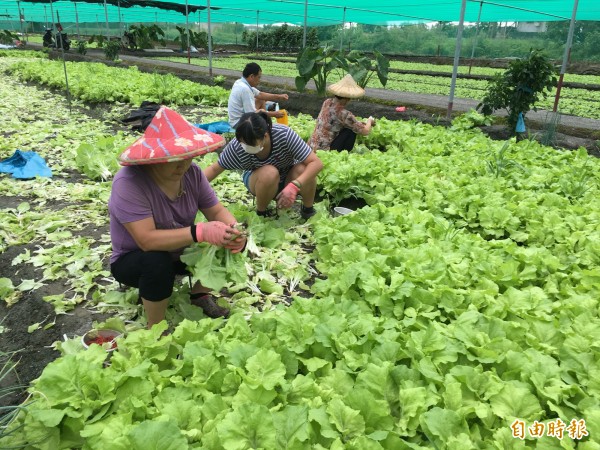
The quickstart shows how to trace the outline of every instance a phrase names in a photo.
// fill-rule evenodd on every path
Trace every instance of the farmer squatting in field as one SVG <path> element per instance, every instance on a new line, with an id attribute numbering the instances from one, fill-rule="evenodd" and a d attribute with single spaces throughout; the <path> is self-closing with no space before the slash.
<path id="1" fill-rule="evenodd" d="M 175 276 L 189 273 L 180 258 L 185 247 L 201 241 L 225 248 L 234 253 L 242 251 L 247 240 L 234 226 L 237 220 L 218 200 L 205 175 L 191 159 L 222 147 L 226 141 L 220 136 L 194 127 L 172 109 L 161 106 L 140 138 L 122 153 L 119 161 L 124 167 L 115 175 L 109 200 L 110 228 L 112 246 L 111 271 L 117 282 L 137 288 L 147 317 L 148 328 L 165 319 L 165 314 L 173 289 Z M 193 304 L 202 308 L 209 317 L 227 317 L 229 310 L 216 304 L 206 288 L 197 283 L 191 289 L 190 298 Z M 198 210 L 206 217 L 207 222 L 194 224 Z"/>
<path id="2" fill-rule="evenodd" d="M 260 111 L 265 111 L 269 117 L 281 118 L 286 114 L 282 111 L 267 111 L 267 102 L 277 102 L 289 99 L 287 94 L 276 94 L 258 91 L 257 87 L 260 81 L 262 74 L 262 70 L 257 63 L 248 63 L 243 70 L 242 77 L 233 84 L 228 103 L 228 116 L 231 127 L 236 128 L 241 117 L 244 113 Z"/>
<path id="3" fill-rule="evenodd" d="M 203 171 L 210 182 L 225 170 L 243 170 L 242 179 L 246 187 L 256 198 L 257 215 L 262 216 L 273 216 L 273 211 L 266 208 L 274 198 L 278 208 L 288 209 L 293 205 L 299 193 L 302 197 L 301 215 L 305 220 L 316 214 L 313 206 L 316 190 L 317 176 L 323 167 L 322 162 L 300 136 L 288 127 L 280 124 L 274 124 L 265 111 L 255 113 L 247 113 L 241 116 L 236 131 L 236 138 L 231 140 L 220 155 L 218 160 Z"/>
<path id="4" fill-rule="evenodd" d="M 354 80 L 351 75 L 347 75 L 339 81 L 329 86 L 328 92 L 334 96 L 325 100 L 318 116 L 314 132 L 308 142 L 309 146 L 314 150 L 320 149 L 329 150 L 353 150 L 357 134 L 368 135 L 375 124 L 375 118 L 369 117 L 366 123 L 360 122 L 346 107 L 351 100 L 364 96 L 365 92 Z"/>

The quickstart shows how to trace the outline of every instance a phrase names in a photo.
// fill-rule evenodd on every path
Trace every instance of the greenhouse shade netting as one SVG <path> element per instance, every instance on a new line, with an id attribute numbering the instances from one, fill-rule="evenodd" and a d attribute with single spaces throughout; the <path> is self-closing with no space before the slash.
<path id="1" fill-rule="evenodd" d="M 222 0 L 203 1 L 189 0 L 187 5 L 191 20 L 195 22 L 207 22 L 206 6 L 210 4 L 210 22 L 215 23 L 228 23 L 263 24 L 286 23 L 301 26 L 321 26 L 350 23 L 385 25 L 442 21 L 450 22 L 459 20 L 462 0 L 439 0 L 403 2 L 396 0 L 381 0 L 371 4 L 355 0 L 331 0 L 315 2 L 299 0 L 257 0 L 253 2 Z M 522 22 L 535 22 L 569 20 L 572 15 L 574 0 L 508 0 L 484 1 L 466 0 L 465 22 Z M 59 13 L 61 22 L 93 22 L 105 19 L 105 5 L 102 0 L 88 1 L 34 1 L 0 0 L 0 22 L 15 24 L 19 29 L 19 11 L 23 22 L 52 22 L 50 12 Z M 106 5 L 108 22 L 143 23 L 165 22 L 176 23 L 185 22 L 186 1 L 182 0 L 170 2 L 146 0 L 109 0 Z M 576 19 L 593 21 L 600 20 L 600 0 L 579 0 Z"/>

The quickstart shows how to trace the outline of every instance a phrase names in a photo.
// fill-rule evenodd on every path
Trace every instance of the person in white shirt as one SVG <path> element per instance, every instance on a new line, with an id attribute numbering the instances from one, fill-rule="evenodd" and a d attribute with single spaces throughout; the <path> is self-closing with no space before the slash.
<path id="1" fill-rule="evenodd" d="M 276 102 L 288 100 L 288 94 L 275 94 L 266 92 L 262 92 L 257 89 L 259 83 L 262 75 L 262 70 L 257 63 L 252 62 L 247 64 L 243 70 L 242 77 L 234 83 L 228 101 L 228 113 L 230 125 L 235 129 L 240 118 L 244 113 L 260 111 L 261 110 L 267 112 L 268 116 L 278 118 L 283 117 L 285 113 L 282 111 L 267 111 L 267 102 Z"/>

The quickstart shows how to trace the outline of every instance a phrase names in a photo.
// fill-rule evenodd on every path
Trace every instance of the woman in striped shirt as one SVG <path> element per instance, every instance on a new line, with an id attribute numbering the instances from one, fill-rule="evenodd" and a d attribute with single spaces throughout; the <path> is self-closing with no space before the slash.
<path id="1" fill-rule="evenodd" d="M 224 149 L 217 161 L 203 171 L 210 182 L 225 170 L 243 170 L 242 180 L 247 188 L 256 198 L 257 214 L 261 216 L 272 216 L 274 211 L 266 209 L 270 202 L 275 198 L 277 207 L 285 209 L 292 207 L 299 192 L 302 197 L 301 215 L 305 220 L 316 214 L 313 205 L 316 189 L 316 179 L 323 166 L 322 162 L 305 142 L 292 130 L 286 126 L 272 123 L 271 118 L 264 112 L 242 114 L 236 129 L 236 136 Z"/>

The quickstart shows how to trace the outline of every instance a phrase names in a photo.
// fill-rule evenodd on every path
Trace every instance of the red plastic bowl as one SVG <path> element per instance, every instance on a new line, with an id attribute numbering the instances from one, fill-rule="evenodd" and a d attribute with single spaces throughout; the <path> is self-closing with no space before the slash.
<path id="1" fill-rule="evenodd" d="M 122 334 L 118 331 L 109 329 L 101 329 L 99 330 L 91 330 L 86 333 L 82 336 L 82 342 L 83 346 L 87 349 L 90 345 L 95 344 L 102 345 L 107 344 L 106 348 L 108 352 L 115 350 L 117 347 L 116 338 Z"/>

